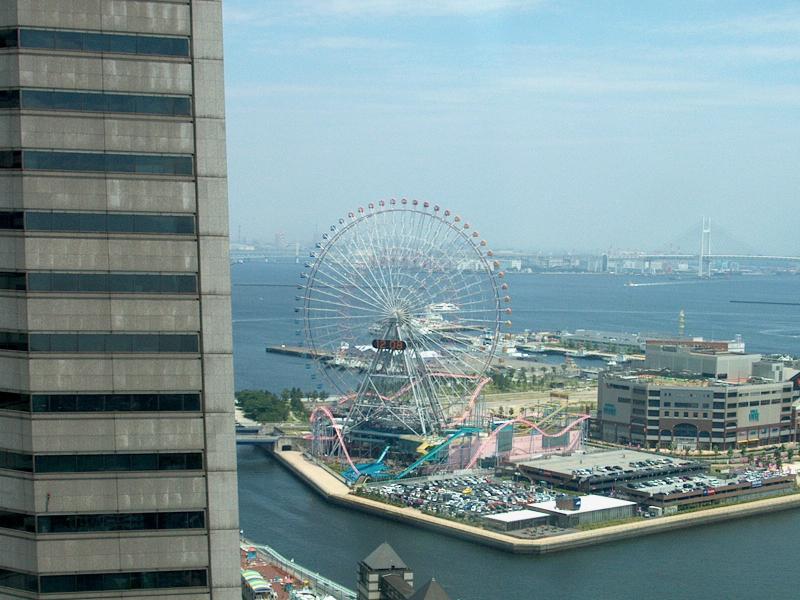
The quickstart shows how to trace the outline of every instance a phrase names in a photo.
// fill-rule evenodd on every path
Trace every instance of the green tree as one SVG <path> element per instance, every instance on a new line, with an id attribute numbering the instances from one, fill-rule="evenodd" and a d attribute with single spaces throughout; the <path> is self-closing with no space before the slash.
<path id="1" fill-rule="evenodd" d="M 285 421 L 289 414 L 289 407 L 286 402 L 271 392 L 264 390 L 243 390 L 236 393 L 236 399 L 244 414 L 248 418 L 260 422 L 276 422 Z"/>

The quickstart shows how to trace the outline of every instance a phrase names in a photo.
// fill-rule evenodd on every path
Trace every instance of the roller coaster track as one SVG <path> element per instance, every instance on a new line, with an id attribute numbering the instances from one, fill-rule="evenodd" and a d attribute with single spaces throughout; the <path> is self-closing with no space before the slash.
<path id="1" fill-rule="evenodd" d="M 354 473 L 358 475 L 360 472 L 351 458 L 346 445 L 341 428 L 335 420 L 335 417 L 327 406 L 323 405 L 316 407 L 312 413 L 310 419 L 313 425 L 320 417 L 320 415 L 328 419 L 334 430 L 337 439 L 348 464 L 353 469 Z"/>
<path id="2" fill-rule="evenodd" d="M 530 429 L 538 431 L 542 436 L 551 438 L 558 437 L 580 424 L 589 419 L 589 415 L 582 415 L 557 433 L 550 434 L 542 430 L 537 423 L 530 421 L 523 417 L 518 417 L 508 421 L 493 431 L 484 441 L 472 457 L 467 465 L 466 469 L 472 469 L 487 448 L 495 441 L 497 436 L 500 432 L 508 427 L 518 423 L 526 424 Z"/>

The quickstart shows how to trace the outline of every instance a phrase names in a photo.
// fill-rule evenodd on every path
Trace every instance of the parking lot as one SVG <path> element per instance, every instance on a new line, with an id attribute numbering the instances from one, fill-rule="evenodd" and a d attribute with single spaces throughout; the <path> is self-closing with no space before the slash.
<path id="1" fill-rule="evenodd" d="M 466 476 L 417 482 L 403 483 L 395 482 L 369 488 L 369 493 L 390 502 L 412 507 L 446 516 L 463 519 L 525 508 L 530 503 L 542 502 L 555 498 L 545 488 L 533 488 L 529 483 L 500 480 L 485 476 Z"/>
<path id="2" fill-rule="evenodd" d="M 724 479 L 704 474 L 698 474 L 668 477 L 662 477 L 658 479 L 628 483 L 626 487 L 651 496 L 658 494 L 672 495 L 700 490 L 709 493 L 715 493 L 720 489 L 736 484 L 749 484 L 748 487 L 755 488 L 761 487 L 772 479 L 784 476 L 779 472 L 775 472 L 764 470 L 749 470 L 735 474 L 730 478 Z"/>

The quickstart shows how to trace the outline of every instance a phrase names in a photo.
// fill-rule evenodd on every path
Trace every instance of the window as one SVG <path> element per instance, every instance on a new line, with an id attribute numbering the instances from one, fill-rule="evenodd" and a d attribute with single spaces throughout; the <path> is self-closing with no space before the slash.
<path id="1" fill-rule="evenodd" d="M 187 176 L 193 175 L 193 162 L 191 156 L 181 155 L 146 155 L 76 152 L 24 150 L 21 157 L 22 169 L 31 170 L 120 173 Z M 5 166 L 0 163 L 1 168 L 21 168 L 18 166 Z M 15 156 L 8 159 L 14 164 Z"/>
<path id="2" fill-rule="evenodd" d="M 0 169 L 22 169 L 22 152 L 18 150 L 2 150 L 0 153 Z"/>
<path id="3" fill-rule="evenodd" d="M 201 529 L 205 527 L 205 516 L 203 511 L 191 511 L 189 512 L 138 513 L 83 514 L 40 516 L 36 518 L 36 530 L 40 533 L 76 533 L 106 531 L 131 531 L 177 529 Z M 2 526 L 2 513 L 0 513 L 0 526 Z"/>
<path id="4" fill-rule="evenodd" d="M 0 469 L 17 470 L 15 471 L 32 472 L 33 470 L 33 463 L 32 456 L 29 454 L 20 453 L 4 450 L 0 450 Z"/>
<path id="5" fill-rule="evenodd" d="M 42 110 L 58 110 L 161 115 L 168 116 L 191 116 L 191 102 L 188 96 L 157 96 L 87 92 L 37 90 L 24 90 L 0 92 L 0 108 L 18 108 Z M 9 95 L 6 107 L 3 102 L 3 94 Z"/>
<path id="6" fill-rule="evenodd" d="M 29 341 L 26 333 L 4 331 L 0 331 L 0 350 L 21 351 L 23 352 L 28 350 Z"/>
<path id="7" fill-rule="evenodd" d="M 35 530 L 35 521 L 33 515 L 30 515 L 8 511 L 0 510 L 0 528 L 11 529 L 33 533 Z"/>
<path id="8" fill-rule="evenodd" d="M 40 576 L 40 593 L 59 593 L 86 592 L 110 590 L 151 589 L 197 587 L 207 587 L 207 572 L 204 568 L 194 570 L 86 574 L 69 575 Z"/>
<path id="9" fill-rule="evenodd" d="M 38 590 L 37 577 L 33 575 L 0 568 L 0 587 L 12 588 L 36 593 Z M 0 47 L 2 47 L 1 42 L 0 40 Z"/>
<path id="10" fill-rule="evenodd" d="M 200 411 L 200 395 L 196 393 L 182 393 L 166 394 L 152 393 L 150 394 L 55 394 L 50 395 L 38 394 L 33 394 L 30 400 L 33 412 L 157 412 L 162 411 L 177 412 Z M 0 409 L 2 406 L 2 392 L 0 392 Z"/>
<path id="11" fill-rule="evenodd" d="M 25 412 L 30 412 L 30 396 L 26 394 L 0 391 L 0 410 L 9 410 Z"/>
<path id="12" fill-rule="evenodd" d="M 113 213 L 79 213 L 27 211 L 24 216 L 24 228 L 29 230 L 90 232 L 135 233 L 162 234 L 195 234 L 194 216 L 189 215 L 164 215 Z M 3 213 L 0 213 L 0 228 L 3 228 Z"/>
<path id="13" fill-rule="evenodd" d="M 18 230 L 23 229 L 23 213 L 20 211 L 0 211 L 0 229 L 9 229 Z"/>
<path id="14" fill-rule="evenodd" d="M 35 471 L 39 473 L 80 472 L 120 471 L 198 470 L 202 468 L 202 453 L 192 453 L 132 454 L 87 454 L 65 455 L 39 455 L 34 458 Z"/>
<path id="15" fill-rule="evenodd" d="M 189 42 L 187 37 L 162 37 L 138 35 L 113 34 L 77 31 L 45 30 L 21 28 L 19 31 L 18 46 L 24 48 L 65 50 L 72 51 L 94 52 L 189 57 Z M 13 43 L 15 35 L 9 37 Z"/>
<path id="16" fill-rule="evenodd" d="M 197 334 L 134 334 L 112 333 L 33 333 L 28 335 L 22 334 L 29 339 L 29 352 L 95 353 L 100 352 L 139 353 L 196 353 L 199 349 L 199 342 Z M 0 342 L 2 339 L 2 332 L 0 332 Z"/>
<path id="17" fill-rule="evenodd" d="M 193 274 L 155 274 L 133 273 L 29 273 L 28 277 L 27 286 L 30 291 L 43 292 L 99 292 L 112 293 L 195 294 L 197 290 L 197 277 Z"/>
<path id="18" fill-rule="evenodd" d="M 25 273 L 5 272 L 0 270 L 0 289 L 18 291 L 24 291 L 26 288 Z"/>
<path id="19" fill-rule="evenodd" d="M 4 29 L 0 31 L 0 48 L 12 48 L 18 46 L 18 34 L 16 29 Z"/>

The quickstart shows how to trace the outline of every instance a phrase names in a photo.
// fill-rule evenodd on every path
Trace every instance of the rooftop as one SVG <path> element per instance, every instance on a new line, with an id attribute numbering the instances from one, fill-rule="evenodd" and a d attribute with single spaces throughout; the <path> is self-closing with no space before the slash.
<path id="1" fill-rule="evenodd" d="M 485 516 L 488 519 L 508 523 L 524 520 L 538 518 L 548 517 L 549 514 L 531 510 L 525 509 L 523 510 L 513 511 Z"/>
<path id="2" fill-rule="evenodd" d="M 691 467 L 694 463 L 680 459 L 632 450 L 624 449 L 606 451 L 579 453 L 561 457 L 554 456 L 549 458 L 522 462 L 518 464 L 529 468 L 577 476 L 576 471 L 590 471 L 595 475 L 614 475 L 618 469 L 609 470 L 609 467 L 620 467 L 624 475 L 633 477 L 635 471 L 641 471 L 656 470 L 664 468 L 674 468 L 684 465 Z M 656 464 L 647 465 L 648 461 Z M 639 466 L 631 465 L 639 462 Z"/>
<path id="3" fill-rule="evenodd" d="M 386 541 L 379 546 L 362 561 L 367 567 L 373 570 L 392 570 L 407 569 L 407 566 L 391 546 Z"/>
<path id="4" fill-rule="evenodd" d="M 725 379 L 719 379 L 715 377 L 704 377 L 695 374 L 687 375 L 681 373 L 664 370 L 628 370 L 620 372 L 610 373 L 605 376 L 605 381 L 624 380 L 631 383 L 648 384 L 666 387 L 713 387 L 736 388 L 746 385 L 784 383 L 763 380 L 751 377 L 743 380 Z"/>
<path id="5" fill-rule="evenodd" d="M 450 597 L 435 579 L 431 579 L 414 593 L 409 600 L 450 600 Z"/>
<path id="6" fill-rule="evenodd" d="M 556 513 L 564 515 L 568 515 L 591 512 L 599 510 L 635 505 L 635 502 L 597 495 L 580 496 L 581 502 L 581 507 L 577 510 L 557 509 L 555 500 L 539 503 L 530 506 L 546 510 L 551 513 Z"/>

